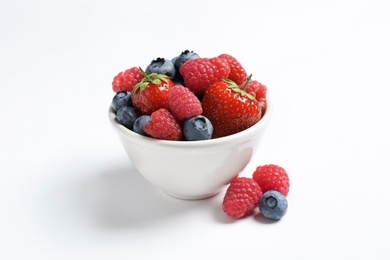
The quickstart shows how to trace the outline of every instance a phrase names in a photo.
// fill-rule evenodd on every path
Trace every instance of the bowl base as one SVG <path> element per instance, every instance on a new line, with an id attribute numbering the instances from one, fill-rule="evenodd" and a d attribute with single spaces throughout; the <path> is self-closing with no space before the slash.
<path id="1" fill-rule="evenodd" d="M 222 191 L 217 191 L 217 192 L 200 195 L 185 195 L 177 194 L 166 191 L 164 191 L 166 194 L 177 199 L 186 200 L 198 200 L 207 199 L 212 197 L 220 193 Z"/>

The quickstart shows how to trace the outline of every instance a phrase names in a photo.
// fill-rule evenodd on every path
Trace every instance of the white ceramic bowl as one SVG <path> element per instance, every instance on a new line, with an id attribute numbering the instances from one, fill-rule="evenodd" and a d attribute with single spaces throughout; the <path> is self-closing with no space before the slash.
<path id="1" fill-rule="evenodd" d="M 272 104 L 268 99 L 267 104 L 267 109 L 262 118 L 257 124 L 241 132 L 225 137 L 202 141 L 175 141 L 159 140 L 143 136 L 131 131 L 118 123 L 115 114 L 111 108 L 109 110 L 109 118 L 112 125 L 119 137 L 127 154 L 131 160 L 134 166 L 143 177 L 153 185 L 161 189 L 171 196 L 182 199 L 202 199 L 210 197 L 217 194 L 237 176 L 244 169 L 251 159 L 255 151 L 257 151 L 259 144 L 264 132 L 268 125 L 272 114 Z"/>

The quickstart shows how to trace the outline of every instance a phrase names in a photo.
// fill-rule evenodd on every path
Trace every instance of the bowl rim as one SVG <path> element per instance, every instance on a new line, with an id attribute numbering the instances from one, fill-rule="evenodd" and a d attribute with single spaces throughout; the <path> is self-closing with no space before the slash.
<path id="1" fill-rule="evenodd" d="M 184 141 L 161 140 L 141 135 L 130 130 L 122 125 L 117 121 L 115 113 L 110 104 L 108 113 L 109 115 L 109 119 L 116 132 L 122 137 L 133 143 L 145 146 L 149 146 L 155 148 L 160 147 L 169 148 L 167 147 L 178 148 L 205 148 L 226 146 L 230 146 L 244 141 L 249 140 L 260 134 L 268 125 L 271 119 L 273 112 L 273 105 L 268 96 L 267 99 L 267 106 L 265 112 L 262 116 L 259 122 L 249 128 L 237 133 L 227 136 L 208 140 L 188 141 L 182 140 Z"/>

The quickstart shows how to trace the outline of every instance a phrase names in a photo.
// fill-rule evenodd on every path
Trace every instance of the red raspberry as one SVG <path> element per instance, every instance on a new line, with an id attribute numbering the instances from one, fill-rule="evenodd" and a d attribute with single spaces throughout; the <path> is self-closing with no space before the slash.
<path id="1" fill-rule="evenodd" d="M 286 171 L 281 167 L 277 165 L 271 164 L 262 166 L 258 166 L 253 174 L 253 178 L 259 185 L 264 193 L 270 190 L 274 190 L 279 192 L 286 196 L 288 195 L 290 183 L 289 181 L 289 177 Z"/>
<path id="2" fill-rule="evenodd" d="M 255 80 L 249 82 L 245 90 L 246 92 L 250 94 L 258 100 L 261 106 L 262 112 L 264 113 L 266 106 L 267 87 L 263 84 Z"/>
<path id="3" fill-rule="evenodd" d="M 176 119 L 181 123 L 186 119 L 196 116 L 200 115 L 202 112 L 202 106 L 200 101 L 189 89 L 181 85 L 177 85 L 170 89 L 168 94 L 168 98 L 169 106 L 171 112 Z"/>
<path id="4" fill-rule="evenodd" d="M 258 206 L 259 201 L 263 193 L 259 185 L 252 178 L 242 177 L 236 177 L 230 184 L 227 190 L 223 200 L 222 207 L 223 211 L 233 218 L 238 219 L 252 213 L 254 209 Z"/>
<path id="5" fill-rule="evenodd" d="M 182 139 L 182 131 L 180 126 L 176 120 L 173 116 L 168 110 L 164 108 L 160 108 L 151 114 L 151 121 L 144 126 L 144 131 L 152 137 L 157 139 L 170 140 L 178 141 Z"/>
<path id="6" fill-rule="evenodd" d="M 131 92 L 136 84 L 138 84 L 143 78 L 144 77 L 142 73 L 138 67 L 133 67 L 129 69 L 128 69 L 123 72 L 121 72 L 116 76 L 114 78 L 112 84 L 113 91 L 117 93 L 117 92 L 126 91 Z"/>
<path id="7" fill-rule="evenodd" d="M 247 74 L 245 70 L 238 60 L 232 56 L 228 54 L 222 54 L 217 57 L 222 58 L 229 64 L 230 68 L 230 73 L 228 77 L 228 79 L 230 79 L 236 83 L 238 85 L 239 85 L 246 82 L 247 78 Z"/>
<path id="8" fill-rule="evenodd" d="M 225 60 L 221 58 L 216 57 L 214 58 L 200 58 L 189 60 L 182 65 L 179 70 L 184 79 L 184 85 L 192 91 L 193 91 L 195 95 L 202 95 L 205 91 L 212 83 L 223 80 L 223 79 L 227 79 L 230 73 L 230 66 Z"/>

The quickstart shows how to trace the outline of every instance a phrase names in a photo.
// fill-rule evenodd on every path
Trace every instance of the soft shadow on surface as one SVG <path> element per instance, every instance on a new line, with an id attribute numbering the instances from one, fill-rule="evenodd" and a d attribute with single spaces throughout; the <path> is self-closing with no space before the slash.
<path id="1" fill-rule="evenodd" d="M 268 219 L 266 217 L 265 218 L 261 212 L 258 212 L 254 217 L 257 222 L 264 224 L 273 224 L 277 222 L 278 222 L 278 220 L 274 220 Z"/>
<path id="2" fill-rule="evenodd" d="M 210 205 L 208 199 L 192 201 L 174 198 L 147 182 L 135 169 L 131 163 L 117 164 L 113 163 L 101 162 L 93 165 L 64 163 L 48 171 L 57 173 L 49 178 L 47 183 L 41 189 L 43 208 L 41 212 L 45 212 L 46 223 L 53 223 L 57 226 L 72 228 L 78 225 L 91 225 L 103 228 L 113 229 L 122 228 L 144 228 L 165 224 L 178 218 L 185 214 L 190 214 L 194 211 L 201 210 L 209 210 Z"/>
<path id="3" fill-rule="evenodd" d="M 80 200 L 84 205 L 85 213 L 96 220 L 99 225 L 109 227 L 127 227 L 140 228 L 162 222 L 167 219 L 174 218 L 181 214 L 204 205 L 205 201 L 188 201 L 176 199 L 171 197 L 149 183 L 130 165 L 129 167 L 116 168 L 104 170 L 85 179 L 81 185 L 79 194 Z"/>

